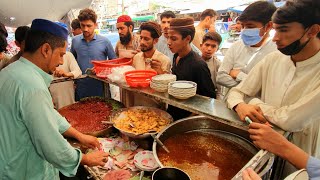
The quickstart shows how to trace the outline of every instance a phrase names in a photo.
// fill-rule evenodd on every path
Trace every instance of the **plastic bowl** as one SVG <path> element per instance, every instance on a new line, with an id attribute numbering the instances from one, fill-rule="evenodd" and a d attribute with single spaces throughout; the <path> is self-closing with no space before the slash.
<path id="1" fill-rule="evenodd" d="M 157 75 L 157 72 L 152 70 L 132 70 L 134 71 L 129 71 L 125 73 L 125 77 L 127 84 L 131 87 L 148 87 L 150 84 L 151 78 L 156 75 Z"/>
<path id="2" fill-rule="evenodd" d="M 118 67 L 126 65 L 131 65 L 132 63 L 132 59 L 128 58 L 120 58 L 116 59 L 110 60 L 105 60 L 101 61 L 93 60 L 91 62 L 94 66 L 95 71 L 97 76 L 105 78 L 107 75 L 111 74 L 111 69 L 115 67 Z"/>

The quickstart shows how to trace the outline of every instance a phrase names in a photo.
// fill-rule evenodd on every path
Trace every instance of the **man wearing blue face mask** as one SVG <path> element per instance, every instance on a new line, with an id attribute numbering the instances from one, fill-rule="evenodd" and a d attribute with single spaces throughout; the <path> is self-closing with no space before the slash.
<path id="1" fill-rule="evenodd" d="M 319 0 L 300 0 L 298 1 L 287 1 L 286 5 L 277 10 L 272 17 L 273 26 L 276 31 L 273 40 L 276 44 L 279 51 L 273 52 L 268 55 L 252 69 L 247 78 L 243 81 L 238 86 L 231 89 L 227 101 L 229 108 L 234 109 L 242 121 L 247 116 L 252 120 L 258 122 L 264 122 L 268 121 L 289 132 L 293 132 L 291 142 L 299 147 L 310 155 L 320 159 L 320 113 L 319 109 L 320 105 L 320 10 L 320 4 Z M 259 94 L 262 98 L 253 98 L 249 102 L 245 102 L 244 97 L 254 97 Z M 289 173 L 293 169 L 286 163 L 285 173 Z"/>
<path id="2" fill-rule="evenodd" d="M 228 88 L 231 88 L 237 85 L 243 80 L 244 80 L 252 68 L 270 52 L 276 51 L 276 45 L 272 42 L 272 38 L 270 35 L 270 30 L 272 29 L 272 25 L 271 18 L 276 9 L 274 5 L 265 1 L 258 1 L 253 3 L 247 7 L 238 19 L 241 23 L 243 28 L 241 32 L 241 39 L 233 44 L 227 52 L 217 74 L 217 83 Z"/>

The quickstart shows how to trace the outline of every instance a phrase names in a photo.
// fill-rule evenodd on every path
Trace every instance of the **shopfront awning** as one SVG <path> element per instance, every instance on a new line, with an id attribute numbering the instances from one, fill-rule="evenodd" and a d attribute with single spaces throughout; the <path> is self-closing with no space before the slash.
<path id="1" fill-rule="evenodd" d="M 154 20 L 155 18 L 155 16 L 153 15 L 148 15 L 144 16 L 140 16 L 134 17 L 131 19 L 134 21 L 145 21 Z"/>
<path id="2" fill-rule="evenodd" d="M 45 0 L 40 1 L 38 0 L 0 0 L 0 22 L 4 23 L 7 26 L 14 27 L 31 24 L 32 20 L 36 18 L 40 18 L 47 19 L 54 21 L 59 20 L 64 16 L 72 9 L 89 7 L 92 1 L 92 0 Z"/>
<path id="3" fill-rule="evenodd" d="M 244 10 L 248 5 L 248 4 L 244 5 L 228 8 L 230 9 L 227 10 L 233 11 L 238 13 L 242 13 Z M 274 2 L 274 4 L 277 8 L 282 6 L 286 3 L 283 1 L 281 2 Z"/>

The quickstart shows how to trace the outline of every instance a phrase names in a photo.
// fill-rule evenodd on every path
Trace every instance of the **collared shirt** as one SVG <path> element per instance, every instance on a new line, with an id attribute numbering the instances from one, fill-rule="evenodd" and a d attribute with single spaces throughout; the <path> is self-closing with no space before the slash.
<path id="1" fill-rule="evenodd" d="M 101 60 L 114 59 L 117 57 L 116 56 L 111 43 L 106 37 L 99 35 L 95 34 L 92 40 L 88 42 L 84 39 L 83 34 L 80 35 L 76 36 L 72 39 L 71 53 L 75 56 L 75 57 L 82 72 L 84 74 L 86 69 L 88 68 L 92 68 L 93 66 L 94 65 L 90 62 L 93 60 Z"/>
<path id="2" fill-rule="evenodd" d="M 146 58 L 144 56 L 143 52 L 141 52 L 137 54 L 133 57 L 133 67 L 134 67 L 138 70 L 152 70 L 151 65 L 151 64 L 146 62 Z M 171 64 L 169 58 L 165 55 L 157 50 L 156 49 L 154 53 L 151 58 L 152 59 L 159 60 L 161 63 L 161 69 L 166 73 L 170 73 Z"/>
<path id="3" fill-rule="evenodd" d="M 22 51 L 19 51 L 17 54 L 12 57 L 11 58 L 11 59 L 6 61 L 6 63 L 4 63 L 2 68 L 4 68 L 10 64 L 18 60 L 22 55 Z"/>
<path id="4" fill-rule="evenodd" d="M 216 56 L 213 56 L 209 59 L 204 61 L 207 63 L 207 64 L 211 74 L 211 79 L 213 83 L 216 88 L 216 93 L 217 97 L 216 99 L 222 100 L 223 98 L 221 85 L 218 85 L 216 81 L 216 78 L 218 70 L 221 64 L 221 62 L 219 60 Z"/>
<path id="5" fill-rule="evenodd" d="M 177 80 L 181 80 L 192 81 L 196 83 L 197 83 L 197 94 L 210 97 L 212 98 L 216 98 L 215 87 L 213 83 L 212 83 L 210 71 L 206 63 L 201 57 L 201 56 L 191 50 L 187 55 L 179 60 L 178 64 L 176 64 L 176 59 L 178 56 L 178 54 L 175 54 L 174 56 L 172 68 L 172 74 L 174 74 L 177 76 Z M 189 116 L 191 113 L 187 111 L 171 106 L 168 107 L 168 112 L 172 115 L 175 120 L 183 118 Z"/>
<path id="6" fill-rule="evenodd" d="M 52 76 L 46 73 L 25 58 L 21 57 L 20 59 L 0 72 L 0 139 L 0 177 L 6 179 L 25 179 L 31 178 L 36 180 L 49 179 L 55 180 L 59 179 L 58 171 L 62 172 L 65 176 L 72 176 L 76 174 L 82 155 L 80 150 L 74 148 L 60 135 L 70 128 L 69 123 L 54 109 L 51 97 L 48 88 L 52 80 Z"/>
<path id="7" fill-rule="evenodd" d="M 244 101 L 244 96 L 254 97 L 261 94 L 261 99 L 256 98 L 252 99 L 249 103 L 260 107 L 265 117 L 272 123 L 289 132 L 294 132 L 292 142 L 312 156 L 320 158 L 320 140 L 319 136 L 320 118 L 320 80 L 319 76 L 320 68 L 320 52 L 308 59 L 294 64 L 290 57 L 282 54 L 278 50 L 268 55 L 251 70 L 247 78 L 237 86 L 231 89 L 227 101 L 230 110 L 236 105 Z"/>
<path id="8" fill-rule="evenodd" d="M 92 68 L 93 66 L 90 60 L 100 60 L 115 59 L 116 56 L 111 43 L 106 37 L 99 35 L 95 34 L 93 39 L 88 42 L 84 39 L 83 34 L 75 36 L 72 40 L 71 52 L 75 57 L 82 72 L 84 75 L 87 68 Z M 93 96 L 103 96 L 103 85 L 100 81 L 90 78 L 87 78 L 76 81 L 76 85 L 77 84 L 76 88 L 77 100 L 78 100 L 84 97 Z"/>
<path id="9" fill-rule="evenodd" d="M 116 42 L 115 52 L 117 57 L 119 57 L 119 50 L 121 49 L 132 50 L 136 50 L 138 49 L 140 45 L 139 40 L 140 36 L 136 34 L 133 34 L 133 37 L 130 42 L 126 45 L 121 44 L 121 42 L 119 39 L 117 43 Z"/>
<path id="10" fill-rule="evenodd" d="M 314 157 L 310 156 L 308 160 L 306 169 L 308 173 L 310 180 L 316 180 L 320 179 L 320 159 L 318 159 Z"/>
<path id="11" fill-rule="evenodd" d="M 217 83 L 228 88 L 231 88 L 237 85 L 244 79 L 245 79 L 252 68 L 268 54 L 278 49 L 270 36 L 266 43 L 260 47 L 252 47 L 244 45 L 242 40 L 235 42 L 228 50 L 219 69 L 217 76 Z M 234 80 L 229 74 L 232 69 L 235 69 L 241 70 L 237 76 Z"/>
<path id="12" fill-rule="evenodd" d="M 49 88 L 56 109 L 59 109 L 70 104 L 75 103 L 75 92 L 74 85 L 73 81 L 65 81 L 67 82 L 62 82 L 51 84 Z M 75 59 L 72 53 L 70 52 L 66 52 L 66 53 L 63 57 L 63 64 L 58 67 L 63 70 L 66 73 L 72 73 L 74 77 L 75 78 L 79 77 L 82 73 L 82 72 Z M 58 77 L 54 77 L 54 79 L 59 79 Z"/>

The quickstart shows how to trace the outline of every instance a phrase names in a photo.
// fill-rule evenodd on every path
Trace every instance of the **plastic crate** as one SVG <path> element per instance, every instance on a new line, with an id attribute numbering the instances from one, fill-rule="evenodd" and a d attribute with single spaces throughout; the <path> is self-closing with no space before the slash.
<path id="1" fill-rule="evenodd" d="M 93 60 L 90 62 L 94 65 L 94 69 L 96 73 L 97 77 L 104 78 L 106 78 L 107 75 L 111 74 L 111 72 L 112 68 L 117 67 L 128 65 L 131 65 L 132 63 L 132 59 L 128 58 L 120 58 L 116 59 L 110 60 L 105 60 L 101 61 Z"/>

